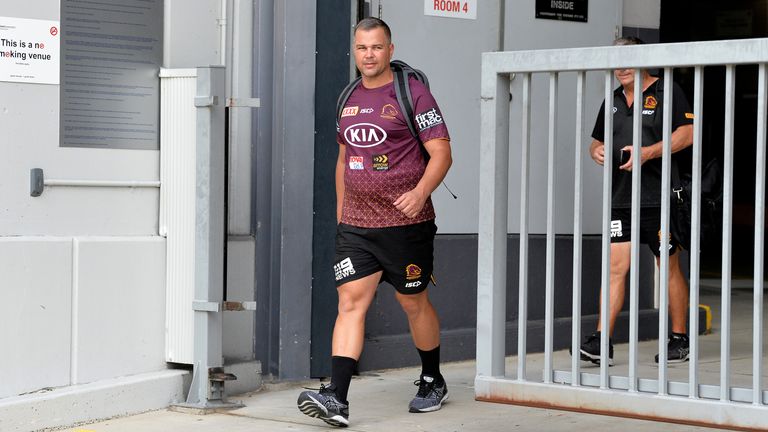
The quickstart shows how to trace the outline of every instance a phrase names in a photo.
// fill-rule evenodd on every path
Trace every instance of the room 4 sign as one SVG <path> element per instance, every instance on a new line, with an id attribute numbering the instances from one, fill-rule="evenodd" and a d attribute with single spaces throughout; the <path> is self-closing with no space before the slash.
<path id="1" fill-rule="evenodd" d="M 477 0 L 424 0 L 424 14 L 430 16 L 447 17 L 451 18 L 470 19 L 476 19 L 477 15 Z"/>

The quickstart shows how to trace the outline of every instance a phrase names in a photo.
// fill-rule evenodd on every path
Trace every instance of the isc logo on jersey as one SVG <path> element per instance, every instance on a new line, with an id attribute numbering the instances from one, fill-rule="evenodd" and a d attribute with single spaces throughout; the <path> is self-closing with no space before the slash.
<path id="1" fill-rule="evenodd" d="M 357 123 L 346 128 L 344 132 L 344 136 L 347 142 L 354 147 L 367 148 L 377 146 L 386 140 L 387 135 L 383 128 L 377 125 L 370 123 Z"/>

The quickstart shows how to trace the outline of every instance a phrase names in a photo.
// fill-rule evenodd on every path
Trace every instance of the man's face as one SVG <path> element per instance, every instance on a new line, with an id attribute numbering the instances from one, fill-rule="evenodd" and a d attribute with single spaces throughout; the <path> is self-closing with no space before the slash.
<path id="1" fill-rule="evenodd" d="M 635 69 L 617 69 L 613 71 L 615 76 L 618 81 L 619 81 L 621 85 L 625 87 L 633 85 L 635 73 Z"/>
<path id="2" fill-rule="evenodd" d="M 355 32 L 354 50 L 354 54 L 356 66 L 363 76 L 370 79 L 374 79 L 380 76 L 389 69 L 394 47 L 388 39 L 383 28 L 375 28 L 371 30 L 359 30 Z"/>

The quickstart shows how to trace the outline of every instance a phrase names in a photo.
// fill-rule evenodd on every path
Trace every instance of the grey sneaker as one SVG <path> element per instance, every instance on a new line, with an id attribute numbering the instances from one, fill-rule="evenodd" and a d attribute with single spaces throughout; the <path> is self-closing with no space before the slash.
<path id="1" fill-rule="evenodd" d="M 423 375 L 413 383 L 419 387 L 416 395 L 409 405 L 409 412 L 414 413 L 421 413 L 435 411 L 440 409 L 443 402 L 447 400 L 448 396 L 447 386 L 443 378 L 438 382 L 434 377 Z"/>
<path id="2" fill-rule="evenodd" d="M 672 333 L 668 340 L 668 344 L 667 363 L 680 363 L 688 361 L 690 349 L 688 336 L 684 334 Z M 658 353 L 655 357 L 655 362 L 659 364 L 659 356 Z"/>
<path id="3" fill-rule="evenodd" d="M 335 387 L 329 386 L 321 385 L 319 392 L 311 391 L 305 391 L 300 394 L 297 401 L 298 408 L 303 413 L 311 417 L 318 418 L 331 425 L 341 427 L 346 427 L 350 424 L 348 420 L 349 414 L 349 406 L 339 401 L 334 391 Z"/>

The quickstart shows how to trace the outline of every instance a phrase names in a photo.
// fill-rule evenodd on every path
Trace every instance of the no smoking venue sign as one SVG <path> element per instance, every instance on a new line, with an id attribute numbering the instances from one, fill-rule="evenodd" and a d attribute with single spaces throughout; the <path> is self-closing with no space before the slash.
<path id="1" fill-rule="evenodd" d="M 60 84 L 60 73 L 59 69 L 60 61 L 60 25 L 58 21 L 27 19 L 8 17 L 0 17 L 0 81 L 45 84 Z"/>

